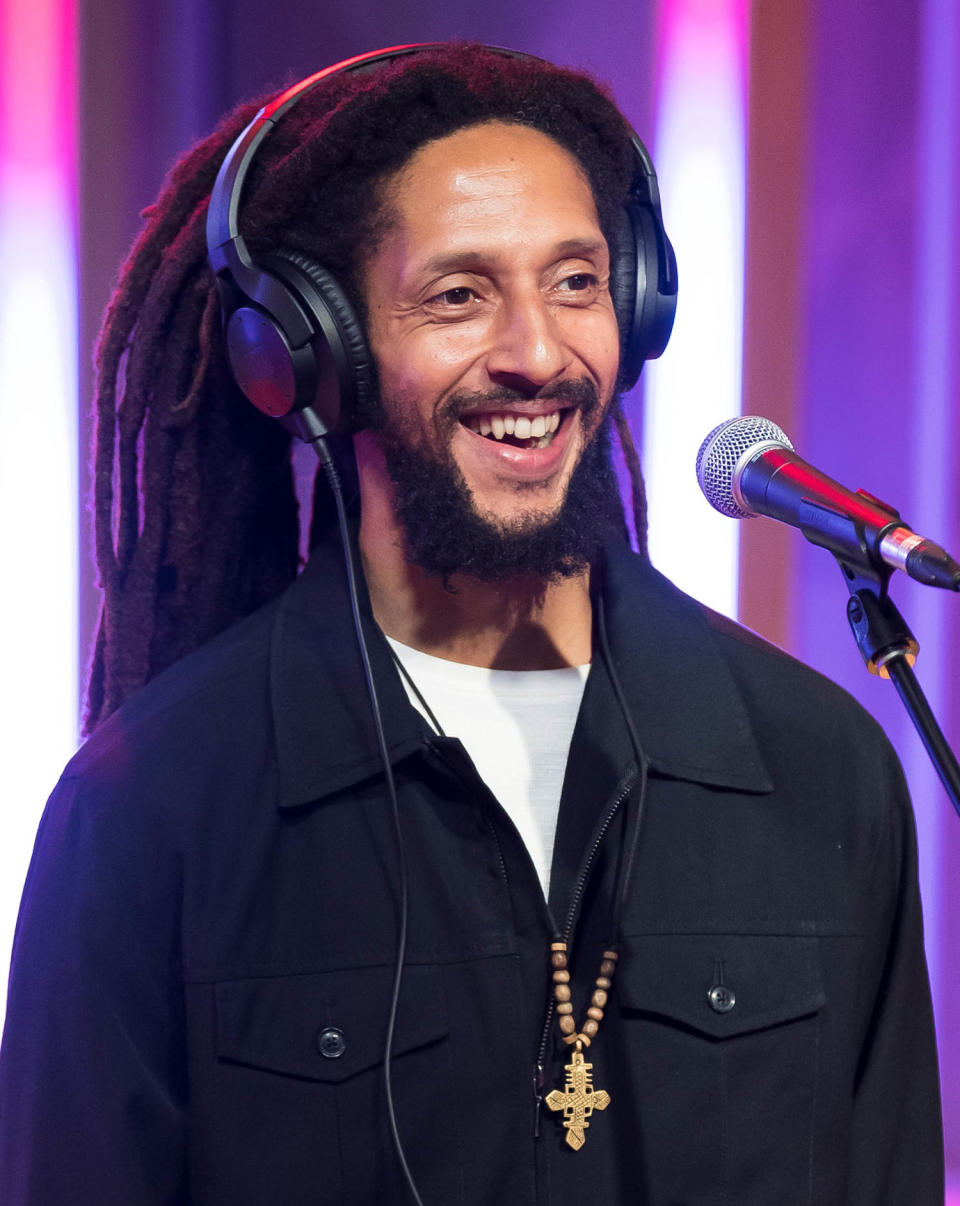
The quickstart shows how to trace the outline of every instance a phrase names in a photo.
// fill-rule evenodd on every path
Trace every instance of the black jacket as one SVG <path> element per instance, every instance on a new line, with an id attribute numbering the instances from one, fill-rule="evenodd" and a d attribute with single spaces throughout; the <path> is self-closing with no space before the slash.
<path id="1" fill-rule="evenodd" d="M 937 1072 L 919 912 L 912 819 L 897 761 L 873 722 L 840 690 L 761 641 L 684 597 L 636 557 L 612 552 L 603 588 L 610 649 L 651 768 L 644 824 L 623 919 L 620 965 L 592 1058 L 595 1084 L 612 1098 L 573 1153 L 555 1116 L 536 1106 L 535 1072 L 549 993 L 548 944 L 564 917 L 585 856 L 600 831 L 571 941 L 575 1016 L 582 1019 L 609 933 L 617 852 L 637 802 L 635 757 L 603 656 L 594 659 L 574 737 L 559 814 L 549 912 L 522 841 L 455 739 L 432 739 L 406 698 L 381 636 L 367 620 L 399 799 L 410 880 L 409 939 L 392 1064 L 397 1123 L 425 1206 L 601 1202 L 608 1206 L 939 1206 L 943 1199 Z M 396 847 L 336 550 L 321 551 L 287 595 L 157 678 L 81 748 L 52 797 L 42 823 L 18 925 L 0 1070 L 0 1200 L 7 1206 L 134 1206 L 190 1202 L 213 1206 L 404 1202 L 385 1114 L 381 1065 L 399 923 Z M 563 1085 L 564 1050 L 549 1030 L 542 1092 Z"/>

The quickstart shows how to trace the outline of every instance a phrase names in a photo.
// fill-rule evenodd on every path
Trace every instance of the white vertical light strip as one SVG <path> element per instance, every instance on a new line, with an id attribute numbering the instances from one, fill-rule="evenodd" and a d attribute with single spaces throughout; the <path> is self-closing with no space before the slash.
<path id="1" fill-rule="evenodd" d="M 77 469 L 76 266 L 74 224 L 74 0 L 0 0 L 0 353 L 0 751 L 0 1009 L 5 1001 L 6 969 L 21 889 L 42 805 L 77 740 Z"/>
<path id="2" fill-rule="evenodd" d="M 661 0 L 656 134 L 654 155 L 661 187 L 665 223 L 677 253 L 680 288 L 676 325 L 666 356 L 646 367 L 643 466 L 649 501 L 649 548 L 653 563 L 681 587 L 715 609 L 735 617 L 737 605 L 738 525 L 712 511 L 697 488 L 694 467 L 700 442 L 711 428 L 740 412 L 742 357 L 746 110 L 745 92 L 747 25 L 745 0 Z"/>

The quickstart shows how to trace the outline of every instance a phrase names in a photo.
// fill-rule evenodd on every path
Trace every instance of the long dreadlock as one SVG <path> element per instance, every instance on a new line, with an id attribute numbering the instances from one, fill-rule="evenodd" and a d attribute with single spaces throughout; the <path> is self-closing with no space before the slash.
<path id="1" fill-rule="evenodd" d="M 298 570 L 299 529 L 288 436 L 246 402 L 233 383 L 221 352 L 217 299 L 206 257 L 204 226 L 211 187 L 226 151 L 263 102 L 242 105 L 175 165 L 124 266 L 98 338 L 94 486 L 96 550 L 104 601 L 90 678 L 86 725 L 88 732 L 159 671 L 283 590 Z M 282 247 L 306 253 L 335 273 L 363 317 L 359 270 L 377 245 L 380 186 L 421 146 L 469 125 L 498 118 L 531 126 L 553 137 L 579 160 L 591 183 L 602 227 L 612 241 L 634 168 L 624 120 L 603 90 L 583 75 L 532 60 L 508 59 L 476 45 L 452 45 L 379 66 L 374 72 L 336 73 L 299 102 L 264 143 L 246 185 L 241 219 L 245 240 L 256 255 Z M 641 548 L 645 547 L 645 505 L 638 461 L 620 408 L 615 419 L 632 480 L 635 527 Z"/>

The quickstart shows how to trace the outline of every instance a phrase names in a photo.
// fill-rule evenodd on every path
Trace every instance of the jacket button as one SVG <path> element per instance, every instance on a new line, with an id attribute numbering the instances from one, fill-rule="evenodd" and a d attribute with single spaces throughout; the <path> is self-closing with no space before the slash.
<path id="1" fill-rule="evenodd" d="M 716 1012 L 721 1014 L 730 1012 L 734 1007 L 736 1002 L 735 993 L 729 987 L 722 985 L 714 985 L 707 994 L 710 1007 Z"/>
<path id="2" fill-rule="evenodd" d="M 343 1055 L 346 1049 L 346 1042 L 342 1031 L 338 1028 L 330 1027 L 321 1031 L 317 1037 L 317 1046 L 320 1053 L 325 1059 L 336 1059 Z"/>

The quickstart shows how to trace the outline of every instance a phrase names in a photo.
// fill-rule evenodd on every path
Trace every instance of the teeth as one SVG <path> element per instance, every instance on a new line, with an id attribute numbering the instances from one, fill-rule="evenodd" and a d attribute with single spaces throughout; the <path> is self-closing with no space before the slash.
<path id="1" fill-rule="evenodd" d="M 512 415 L 507 413 L 479 414 L 469 416 L 465 421 L 472 432 L 485 437 L 493 436 L 496 440 L 502 440 L 505 435 L 510 435 L 519 440 L 527 441 L 527 448 L 546 447 L 561 424 L 561 416 L 559 410 L 546 415 L 539 415 L 533 418 L 523 415 Z"/>

